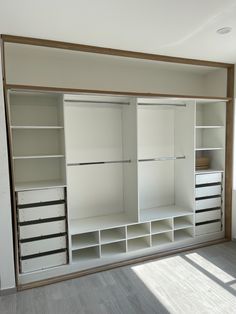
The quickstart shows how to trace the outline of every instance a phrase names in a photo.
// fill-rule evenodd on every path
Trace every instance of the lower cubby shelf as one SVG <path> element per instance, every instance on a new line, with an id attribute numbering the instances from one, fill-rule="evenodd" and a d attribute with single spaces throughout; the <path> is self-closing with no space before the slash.
<path id="1" fill-rule="evenodd" d="M 113 242 L 123 240 L 125 240 L 126 236 L 125 229 L 125 227 L 117 227 L 119 228 L 114 228 L 103 230 L 101 230 L 101 244 L 104 244 Z"/>
<path id="2" fill-rule="evenodd" d="M 152 235 L 152 246 L 156 246 L 163 245 L 167 244 L 173 241 L 173 236 L 172 231 L 168 232 L 162 233 Z"/>
<path id="3" fill-rule="evenodd" d="M 193 227 L 190 227 L 190 228 L 175 230 L 174 233 L 174 241 L 183 241 L 193 238 Z"/>
<path id="4" fill-rule="evenodd" d="M 138 250 L 144 249 L 150 247 L 151 243 L 150 242 L 150 236 L 144 236 L 146 237 L 141 237 L 133 239 L 128 240 L 127 242 L 128 248 L 128 252 L 132 252 Z"/>
<path id="5" fill-rule="evenodd" d="M 72 251 L 84 248 L 93 246 L 99 244 L 99 234 L 97 230 L 96 232 L 92 232 L 80 234 L 72 236 Z"/>
<path id="6" fill-rule="evenodd" d="M 116 242 L 102 245 L 101 248 L 101 257 L 111 257 L 121 253 L 125 253 L 126 251 L 126 241 L 119 241 L 121 242 Z"/>
<path id="7" fill-rule="evenodd" d="M 95 246 L 93 247 L 85 248 L 74 251 L 73 250 L 72 257 L 72 261 L 73 263 L 85 262 L 90 261 L 96 259 L 100 257 L 99 248 L 99 246 Z"/>

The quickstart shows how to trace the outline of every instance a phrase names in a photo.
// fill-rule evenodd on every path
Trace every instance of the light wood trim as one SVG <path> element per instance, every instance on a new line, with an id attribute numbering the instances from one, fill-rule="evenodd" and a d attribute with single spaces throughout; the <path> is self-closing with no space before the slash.
<path id="1" fill-rule="evenodd" d="M 60 276 L 31 283 L 19 285 L 16 290 L 20 291 L 30 289 L 60 282 L 65 280 L 69 280 L 92 274 L 99 272 L 110 270 L 116 268 L 134 264 L 141 263 L 168 256 L 184 252 L 195 250 L 204 247 L 217 244 L 223 243 L 229 241 L 226 239 L 222 239 L 218 240 L 214 240 L 198 244 L 179 248 L 166 251 L 155 254 L 140 257 L 122 261 L 106 265 L 93 268 L 86 270 L 81 271 Z"/>
<path id="2" fill-rule="evenodd" d="M 22 44 L 30 45 L 47 47 L 63 49 L 69 50 L 78 51 L 108 55 L 132 58 L 149 60 L 165 62 L 182 64 L 191 65 L 195 65 L 212 67 L 225 68 L 230 68 L 233 64 L 218 62 L 201 60 L 169 56 L 139 52 L 124 50 L 101 47 L 97 46 L 85 45 L 73 43 L 58 41 L 35 38 L 9 35 L 3 34 L 1 36 L 4 42 Z"/>
<path id="3" fill-rule="evenodd" d="M 138 92 L 116 91 L 83 89 L 69 88 L 50 87 L 42 86 L 24 85 L 10 84 L 6 84 L 6 88 L 9 90 L 34 91 L 44 92 L 67 93 L 77 94 L 78 93 L 93 94 L 116 95 L 123 96 L 146 97 L 155 97 L 172 98 L 195 99 L 219 100 L 225 101 L 231 101 L 231 97 L 225 97 L 203 96 L 190 95 L 172 94 L 158 93 Z"/>
<path id="4" fill-rule="evenodd" d="M 226 159 L 225 180 L 225 235 L 228 240 L 232 240 L 232 203 L 233 181 L 233 155 L 234 133 L 234 64 L 232 67 L 228 68 L 227 73 L 227 97 L 229 97 L 232 99 L 227 103 L 226 110 Z"/>

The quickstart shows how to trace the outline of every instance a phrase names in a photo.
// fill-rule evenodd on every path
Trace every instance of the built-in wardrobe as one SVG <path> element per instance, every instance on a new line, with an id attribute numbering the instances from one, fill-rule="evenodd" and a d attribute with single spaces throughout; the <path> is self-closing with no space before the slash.
<path id="1" fill-rule="evenodd" d="M 169 66 L 166 70 L 173 87 L 178 75 L 186 78 L 180 89 L 186 84 L 187 93 L 161 93 L 169 80 L 160 83 L 160 93 L 148 93 L 141 90 L 129 91 L 102 89 L 92 90 L 59 85 L 57 76 L 53 85 L 52 78 L 42 74 L 49 64 L 43 63 L 44 67 L 35 71 L 30 59 L 30 69 L 24 69 L 28 73 L 16 74 L 23 62 L 22 44 L 11 43 L 10 37 L 5 36 L 5 42 L 5 70 L 9 83 L 5 82 L 5 91 L 10 163 L 11 169 L 13 227 L 15 236 L 15 262 L 17 278 L 19 287 L 30 286 L 110 268 L 132 262 L 139 261 L 187 248 L 214 243 L 229 238 L 230 197 L 229 188 L 231 183 L 229 173 L 231 160 L 229 131 L 230 127 L 229 110 L 232 106 L 232 100 L 227 93 L 227 77 L 228 65 L 205 70 L 203 65 L 186 70 L 186 65 L 179 65 L 173 69 Z M 54 52 L 52 48 L 33 47 L 35 53 L 33 63 L 43 59 L 39 49 L 46 49 L 49 57 Z M 41 76 L 44 84 L 26 82 L 29 78 L 37 80 Z M 198 84 L 202 94 L 193 95 L 194 84 Z M 107 59 L 115 57 L 102 55 L 103 63 Z M 158 71 L 165 71 L 162 64 Z M 107 80 L 116 80 L 110 76 Z"/>

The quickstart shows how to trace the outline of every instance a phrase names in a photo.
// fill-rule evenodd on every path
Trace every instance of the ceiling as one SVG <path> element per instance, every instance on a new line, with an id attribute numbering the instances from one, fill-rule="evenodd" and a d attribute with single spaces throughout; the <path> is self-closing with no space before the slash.
<path id="1" fill-rule="evenodd" d="M 26 0 L 0 0 L 0 33 L 49 39 L 129 50 L 199 59 L 236 63 L 236 0 L 98 0 L 42 0 L 38 1 Z M 224 35 L 217 35 L 216 30 L 229 25 L 233 29 L 231 33 Z"/>

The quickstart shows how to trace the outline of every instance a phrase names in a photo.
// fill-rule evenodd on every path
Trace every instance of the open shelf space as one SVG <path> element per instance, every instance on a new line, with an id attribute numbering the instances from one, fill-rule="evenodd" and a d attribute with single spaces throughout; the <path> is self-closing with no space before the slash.
<path id="1" fill-rule="evenodd" d="M 145 236 L 147 237 L 141 237 L 134 239 L 127 240 L 129 241 L 127 243 L 128 247 L 128 251 L 130 252 L 138 250 L 143 250 L 141 249 L 149 248 L 150 246 L 150 236 Z"/>
<path id="2" fill-rule="evenodd" d="M 172 230 L 172 219 L 163 219 L 165 220 L 152 221 L 151 224 L 151 232 L 152 234 L 156 234 Z"/>
<path id="3" fill-rule="evenodd" d="M 85 233 L 72 236 L 72 249 L 73 251 L 76 250 L 88 247 L 94 246 L 99 244 L 99 236 L 98 232 L 91 232 L 89 233 Z"/>
<path id="4" fill-rule="evenodd" d="M 143 236 L 150 234 L 150 223 L 143 223 L 139 224 L 136 224 L 127 226 L 127 238 L 130 239 Z"/>
<path id="5" fill-rule="evenodd" d="M 174 206 L 169 206 L 159 207 L 147 209 L 142 209 L 140 212 L 140 220 L 143 221 L 149 221 L 161 219 L 176 217 L 190 214 L 193 212 L 189 209 L 185 209 L 181 207 L 176 206 L 172 205 Z"/>
<path id="6" fill-rule="evenodd" d="M 16 191 L 34 190 L 41 189 L 45 189 L 59 187 L 64 187 L 66 186 L 66 182 L 59 180 L 49 180 L 47 181 L 41 181 L 21 182 L 17 182 L 15 183 L 15 187 Z"/>
<path id="7" fill-rule="evenodd" d="M 163 233 L 152 235 L 152 246 L 156 246 L 168 244 L 171 242 L 172 242 L 172 232 L 166 232 L 164 233 Z"/>
<path id="8" fill-rule="evenodd" d="M 97 259 L 100 257 L 99 250 L 99 246 L 93 246 L 95 247 L 85 248 L 81 249 L 73 252 L 72 255 L 72 262 L 75 263 L 85 263 L 95 259 Z"/>
<path id="9" fill-rule="evenodd" d="M 70 220 L 70 231 L 72 235 L 85 232 L 104 229 L 121 226 L 134 222 L 130 217 L 123 213 L 124 214 L 115 214 L 99 216 L 88 218 L 80 219 L 76 219 Z"/>
<path id="10" fill-rule="evenodd" d="M 174 229 L 176 230 L 181 229 L 185 229 L 189 227 L 192 227 L 193 225 L 193 215 L 189 215 L 191 216 L 178 217 L 174 218 Z"/>
<path id="11" fill-rule="evenodd" d="M 102 229 L 100 233 L 101 239 L 101 244 L 104 244 L 117 241 L 124 240 L 126 238 L 125 227 L 118 227 L 120 228 L 115 228 L 103 230 Z"/>
<path id="12" fill-rule="evenodd" d="M 113 256 L 118 254 L 125 253 L 126 251 L 126 241 L 121 241 L 119 242 L 111 243 L 102 245 L 101 248 L 101 257 L 113 257 Z"/>
<path id="13" fill-rule="evenodd" d="M 189 228 L 177 230 L 174 231 L 174 241 L 183 241 L 188 240 L 192 238 L 193 238 L 193 227 Z"/>

